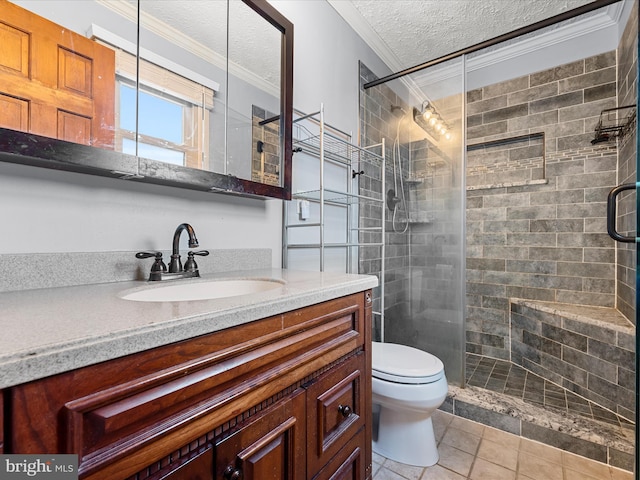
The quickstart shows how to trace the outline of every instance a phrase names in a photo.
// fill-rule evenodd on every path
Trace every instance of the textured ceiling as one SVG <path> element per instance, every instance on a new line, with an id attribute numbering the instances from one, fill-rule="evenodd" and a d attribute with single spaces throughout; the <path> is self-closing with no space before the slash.
<path id="1" fill-rule="evenodd" d="M 331 4 L 393 70 L 401 70 L 470 46 L 591 2 L 591 0 L 327 0 Z"/>

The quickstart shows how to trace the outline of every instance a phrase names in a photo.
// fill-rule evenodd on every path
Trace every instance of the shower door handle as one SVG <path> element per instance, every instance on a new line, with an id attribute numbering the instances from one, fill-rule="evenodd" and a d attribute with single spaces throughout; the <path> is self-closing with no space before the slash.
<path id="1" fill-rule="evenodd" d="M 616 231 L 617 205 L 617 196 L 624 191 L 629 190 L 636 190 L 636 183 L 631 183 L 629 184 L 623 184 L 613 188 L 608 195 L 607 204 L 607 230 L 610 237 L 617 241 L 627 243 L 637 243 L 640 239 L 637 237 L 631 237 L 622 235 Z"/>

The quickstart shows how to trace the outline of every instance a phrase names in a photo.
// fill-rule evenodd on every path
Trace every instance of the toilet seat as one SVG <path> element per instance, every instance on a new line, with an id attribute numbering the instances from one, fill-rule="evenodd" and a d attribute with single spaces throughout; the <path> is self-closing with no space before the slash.
<path id="1" fill-rule="evenodd" d="M 404 345 L 389 343 L 372 342 L 372 374 L 374 378 L 402 384 L 426 384 L 435 382 L 444 377 L 444 366 L 441 360 L 435 356 L 418 349 Z"/>

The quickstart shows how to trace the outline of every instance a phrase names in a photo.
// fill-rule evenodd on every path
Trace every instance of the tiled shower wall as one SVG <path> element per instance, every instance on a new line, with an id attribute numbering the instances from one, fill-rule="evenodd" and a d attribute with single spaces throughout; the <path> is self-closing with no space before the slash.
<path id="1" fill-rule="evenodd" d="M 508 298 L 514 297 L 546 301 L 612 307 L 616 305 L 615 274 L 616 264 L 615 245 L 606 232 L 606 201 L 608 192 L 617 182 L 617 149 L 614 143 L 590 145 L 601 110 L 616 106 L 616 51 L 468 92 L 468 144 L 540 132 L 545 136 L 544 178 L 536 174 L 528 179 L 498 179 L 498 184 L 472 187 L 467 194 L 467 351 L 505 359 L 509 358 L 509 319 Z"/>
<path id="2" fill-rule="evenodd" d="M 383 209 L 385 214 L 384 341 L 417 347 L 438 356 L 444 362 L 449 383 L 460 384 L 464 381 L 464 269 L 463 234 L 464 210 L 460 145 L 453 142 L 437 147 L 425 139 L 425 130 L 412 119 L 412 106 L 406 105 L 388 84 L 361 91 L 361 146 L 369 146 L 386 139 L 386 185 L 384 194 L 393 189 L 398 197 L 404 197 L 395 213 L 386 205 Z M 379 250 L 360 247 L 360 273 L 377 273 L 380 267 Z M 368 196 L 379 194 L 381 186 L 375 171 L 369 172 L 365 167 L 365 174 L 359 176 L 360 194 Z M 449 107 L 457 112 L 457 120 L 453 115 L 446 117 L 452 130 L 460 132 L 462 95 L 449 99 L 451 103 L 438 105 L 440 112 Z M 360 227 L 375 224 L 375 217 L 369 215 L 369 207 L 361 203 Z M 392 152 L 399 125 L 400 164 Z M 361 66 L 361 83 L 376 79 L 365 67 Z M 374 339 L 381 339 L 382 328 L 374 314 Z M 377 241 L 376 233 L 361 233 L 361 240 Z M 391 110 L 392 105 L 400 105 L 404 111 L 400 116 L 398 109 Z"/>
<path id="3" fill-rule="evenodd" d="M 450 197 L 455 173 L 446 154 L 422 139 L 410 142 L 411 128 L 418 128 L 406 115 L 402 120 L 400 135 L 400 158 L 403 175 L 403 188 L 408 210 L 404 210 L 403 203 L 396 214 L 396 231 L 394 231 L 393 212 L 385 204 L 385 311 L 386 325 L 385 340 L 414 346 L 433 351 L 438 346 L 430 346 L 429 342 L 437 341 L 438 335 L 450 335 L 450 332 L 434 332 L 434 326 L 426 316 L 428 306 L 442 325 L 453 324 L 444 310 L 456 297 L 461 305 L 459 282 L 460 266 L 459 241 L 455 241 L 449 232 L 453 230 L 448 223 L 457 221 L 449 209 L 452 203 Z M 386 144 L 386 190 L 395 189 L 393 167 L 394 157 L 393 148 L 399 117 L 391 113 L 391 105 L 401 105 L 407 115 L 412 110 L 389 86 L 381 85 L 361 92 L 361 146 L 379 144 L 384 137 Z M 382 187 L 378 169 L 364 165 L 364 174 L 359 176 L 359 191 L 361 195 L 378 198 Z M 380 249 L 376 247 L 360 247 L 359 261 L 360 273 L 380 274 L 381 264 Z M 379 226 L 380 206 L 361 203 L 360 227 Z M 361 85 L 377 78 L 367 67 L 361 64 Z M 360 236 L 360 242 L 379 242 L 380 233 L 363 232 Z M 379 293 L 374 291 L 374 311 L 379 311 Z M 379 324 L 375 323 L 374 335 L 380 335 Z M 404 230 L 408 220 L 409 226 Z"/>
<path id="4" fill-rule="evenodd" d="M 398 118 L 391 113 L 391 105 L 401 105 L 407 113 L 410 110 L 389 86 L 384 85 L 363 91 L 362 85 L 378 78 L 361 62 L 360 67 L 360 83 L 361 87 L 360 114 L 361 123 L 360 142 L 363 147 L 381 143 L 384 137 L 386 144 L 386 189 L 393 188 L 392 153 L 393 143 L 396 133 Z M 408 235 L 393 233 L 391 212 L 386 206 L 372 205 L 365 202 L 360 209 L 359 221 L 361 227 L 379 225 L 380 208 L 384 208 L 386 236 L 386 255 L 384 284 L 385 296 L 385 310 L 406 311 L 408 299 L 405 294 L 409 286 L 409 269 L 410 265 Z M 382 191 L 382 183 L 379 170 L 371 165 L 363 165 L 365 174 L 359 176 L 359 195 L 377 198 L 387 193 Z M 381 279 L 381 267 L 380 248 L 373 247 L 360 247 L 359 258 L 360 273 L 375 274 Z M 382 241 L 381 232 L 361 232 L 359 241 L 373 243 Z M 373 310 L 379 312 L 381 308 L 380 287 L 374 290 L 374 301 Z M 381 340 L 380 318 L 376 316 L 374 320 L 374 340 Z M 408 171 L 406 146 L 403 146 L 404 171 Z"/>

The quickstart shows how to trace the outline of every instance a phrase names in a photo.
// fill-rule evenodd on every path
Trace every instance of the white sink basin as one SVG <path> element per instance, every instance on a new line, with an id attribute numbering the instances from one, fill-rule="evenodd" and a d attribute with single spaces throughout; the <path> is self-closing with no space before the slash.
<path id="1" fill-rule="evenodd" d="M 173 283 L 169 285 L 164 285 L 133 292 L 123 295 L 122 298 L 126 300 L 146 302 L 173 302 L 205 300 L 224 298 L 253 294 L 281 287 L 285 283 L 277 280 L 251 279 L 230 279 L 228 280 L 216 280 L 197 282 L 185 281 L 185 283 Z M 179 279 L 174 282 L 181 282 Z"/>

